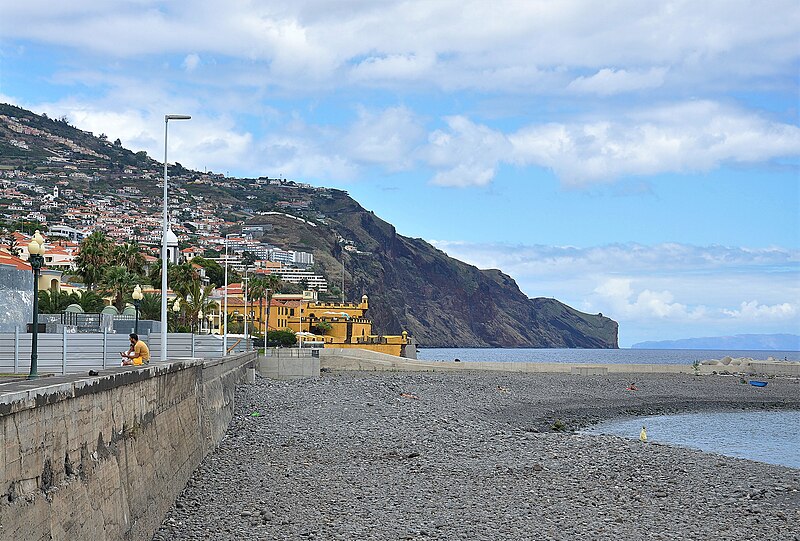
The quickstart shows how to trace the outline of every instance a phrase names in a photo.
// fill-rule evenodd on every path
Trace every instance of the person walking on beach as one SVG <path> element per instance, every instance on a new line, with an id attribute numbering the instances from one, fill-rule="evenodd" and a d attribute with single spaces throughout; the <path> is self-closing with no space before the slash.
<path id="1" fill-rule="evenodd" d="M 142 341 L 141 341 L 136 333 L 131 333 L 129 336 L 131 347 L 127 352 L 119 352 L 123 359 L 122 366 L 136 365 L 136 366 L 149 363 L 150 357 L 150 352 L 148 346 Z"/>

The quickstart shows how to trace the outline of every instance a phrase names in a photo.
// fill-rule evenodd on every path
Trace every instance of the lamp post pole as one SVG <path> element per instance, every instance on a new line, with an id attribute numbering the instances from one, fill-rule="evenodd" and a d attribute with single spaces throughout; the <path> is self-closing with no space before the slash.
<path id="1" fill-rule="evenodd" d="M 34 379 L 38 378 L 38 283 L 41 268 L 44 262 L 44 240 L 37 229 L 28 247 L 29 255 L 29 260 L 33 273 L 33 318 L 31 348 L 31 361 L 28 379 Z"/>
<path id="2" fill-rule="evenodd" d="M 268 342 L 269 323 L 270 319 L 270 315 L 271 295 L 272 291 L 269 287 L 265 291 L 267 294 L 267 304 L 266 323 L 264 333 L 264 344 L 265 350 L 269 347 Z"/>
<path id="3" fill-rule="evenodd" d="M 227 356 L 227 330 L 228 328 L 227 323 L 228 301 L 228 234 L 225 237 L 225 255 L 224 278 L 224 285 L 225 287 L 224 294 L 223 323 L 224 327 L 223 332 L 223 356 Z"/>
<path id="4" fill-rule="evenodd" d="M 167 159 L 168 141 L 168 124 L 169 120 L 188 120 L 192 117 L 188 115 L 183 115 L 167 114 L 165 118 L 164 170 L 163 187 L 163 214 L 162 247 L 162 257 L 161 304 L 161 362 L 166 361 L 167 353 L 167 269 L 168 265 L 167 252 L 168 210 L 168 163 Z"/>
<path id="5" fill-rule="evenodd" d="M 245 348 L 247 348 L 248 328 L 248 308 L 247 304 L 248 288 L 248 279 L 247 275 L 249 270 L 246 266 L 243 288 L 244 314 L 244 332 Z"/>
<path id="6" fill-rule="evenodd" d="M 134 333 L 138 335 L 138 330 L 139 314 L 140 304 L 143 297 L 140 285 L 136 285 L 132 294 L 132 298 L 135 309 L 135 322 Z"/>

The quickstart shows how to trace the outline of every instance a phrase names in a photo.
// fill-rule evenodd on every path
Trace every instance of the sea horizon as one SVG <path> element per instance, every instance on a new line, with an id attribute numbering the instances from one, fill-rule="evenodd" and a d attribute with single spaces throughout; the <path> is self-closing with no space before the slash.
<path id="1" fill-rule="evenodd" d="M 735 358 L 750 358 L 758 360 L 765 360 L 771 357 L 776 360 L 800 361 L 800 351 L 782 350 L 682 349 L 637 349 L 629 348 L 607 349 L 551 348 L 436 348 L 418 347 L 417 356 L 418 360 L 435 361 L 453 361 L 457 359 L 464 362 L 544 362 L 620 364 L 690 364 L 696 361 L 719 359 L 728 356 Z"/>

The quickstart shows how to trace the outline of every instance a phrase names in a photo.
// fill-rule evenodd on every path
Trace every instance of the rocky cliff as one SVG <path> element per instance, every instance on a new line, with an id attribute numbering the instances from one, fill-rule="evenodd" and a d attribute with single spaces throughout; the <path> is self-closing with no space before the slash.
<path id="1" fill-rule="evenodd" d="M 345 260 L 345 282 L 348 299 L 355 300 L 365 293 L 370 296 L 370 316 L 379 332 L 395 335 L 406 329 L 424 346 L 461 347 L 550 347 L 617 348 L 617 322 L 603 316 L 582 313 L 554 299 L 544 298 L 531 299 L 521 292 L 512 278 L 498 270 L 482 270 L 452 258 L 423 240 L 398 235 L 393 226 L 364 209 L 344 192 L 332 190 L 333 197 L 314 199 L 314 207 L 324 214 L 328 227 L 314 227 L 279 216 L 260 217 L 254 222 L 271 224 L 270 239 L 292 245 L 312 245 L 318 268 L 334 282 L 341 276 L 341 259 Z M 341 238 L 351 242 L 352 251 L 343 251 Z"/>

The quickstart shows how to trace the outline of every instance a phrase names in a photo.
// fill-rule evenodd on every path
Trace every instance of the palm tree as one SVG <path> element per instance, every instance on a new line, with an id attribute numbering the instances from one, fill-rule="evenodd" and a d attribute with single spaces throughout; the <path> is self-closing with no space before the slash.
<path id="1" fill-rule="evenodd" d="M 161 315 L 161 295 L 157 293 L 144 293 L 143 297 L 140 303 L 139 311 L 140 315 L 140 319 L 144 319 L 160 321 Z"/>
<path id="2" fill-rule="evenodd" d="M 115 265 L 124 266 L 130 273 L 140 275 L 144 274 L 144 269 L 146 262 L 138 244 L 134 242 L 132 243 L 126 243 L 114 247 L 112 251 L 112 258 Z"/>
<path id="3" fill-rule="evenodd" d="M 87 290 L 81 292 L 76 301 L 86 313 L 100 313 L 105 305 L 104 298 L 95 291 Z"/>
<path id="4" fill-rule="evenodd" d="M 168 284 L 171 289 L 183 297 L 188 291 L 189 285 L 194 281 L 200 279 L 199 273 L 190 262 L 175 264 L 168 262 L 167 270 L 168 274 Z M 146 279 L 154 288 L 161 288 L 161 261 L 156 261 L 150 268 Z"/>
<path id="5" fill-rule="evenodd" d="M 201 311 L 206 314 L 218 306 L 216 302 L 209 299 L 215 287 L 211 284 L 203 287 L 198 279 L 188 285 L 186 294 L 182 295 L 182 299 L 181 306 L 185 315 L 188 319 L 193 333 L 196 325 L 199 323 L 199 315 Z"/>
<path id="6" fill-rule="evenodd" d="M 278 276 L 270 274 L 268 275 L 254 277 L 248 285 L 248 289 L 249 297 L 254 300 L 258 298 L 259 304 L 259 325 L 268 325 L 269 315 L 269 303 L 271 299 L 271 295 L 279 288 L 281 282 Z M 268 300 L 267 313 L 266 318 L 264 317 L 263 304 L 266 296 Z M 264 329 L 259 329 L 260 333 Z"/>
<path id="7" fill-rule="evenodd" d="M 79 254 L 75 259 L 78 272 L 89 289 L 93 290 L 95 286 L 99 283 L 103 276 L 109 260 L 108 240 L 104 233 L 100 231 L 94 231 L 81 242 Z"/>
<path id="8" fill-rule="evenodd" d="M 64 291 L 49 290 L 39 291 L 39 312 L 47 314 L 57 314 L 63 312 L 70 304 L 77 303 L 79 299 L 75 293 L 68 293 Z"/>
<path id="9" fill-rule="evenodd" d="M 257 298 L 259 302 L 259 314 L 258 318 L 259 322 L 259 327 L 256 332 L 261 332 L 261 326 L 263 323 L 263 299 L 266 292 L 266 282 L 262 276 L 255 276 L 248 282 L 248 296 L 250 300 L 255 301 Z"/>
<path id="10" fill-rule="evenodd" d="M 113 297 L 113 305 L 121 312 L 124 307 L 125 302 L 131 294 L 136 283 L 140 281 L 138 277 L 132 274 L 123 266 L 112 266 L 106 270 L 102 277 L 100 285 L 101 291 L 104 295 L 109 295 Z"/>

